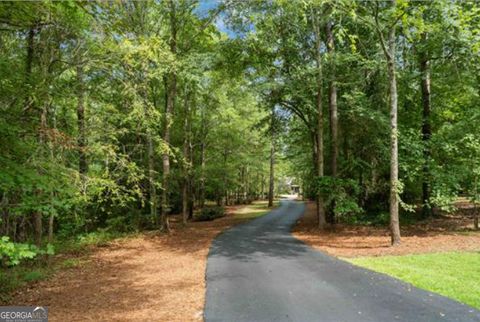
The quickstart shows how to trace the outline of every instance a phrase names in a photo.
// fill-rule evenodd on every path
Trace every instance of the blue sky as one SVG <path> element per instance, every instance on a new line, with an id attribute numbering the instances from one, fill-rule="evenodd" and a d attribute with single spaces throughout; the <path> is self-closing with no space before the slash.
<path id="1" fill-rule="evenodd" d="M 208 13 L 211 10 L 216 8 L 220 2 L 219 0 L 200 0 L 198 8 L 196 10 L 198 15 L 202 17 L 205 17 Z M 235 32 L 228 28 L 226 24 L 224 18 L 225 20 L 224 14 L 221 14 L 216 18 L 215 23 L 216 27 L 222 32 L 226 33 L 230 38 L 233 38 L 237 36 Z"/>

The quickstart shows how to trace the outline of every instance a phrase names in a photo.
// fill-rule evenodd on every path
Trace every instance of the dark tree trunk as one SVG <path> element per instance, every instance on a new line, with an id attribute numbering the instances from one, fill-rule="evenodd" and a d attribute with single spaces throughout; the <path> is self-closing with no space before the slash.
<path id="1" fill-rule="evenodd" d="M 314 26 L 315 40 L 315 56 L 317 73 L 316 78 L 316 100 L 317 122 L 316 134 L 317 138 L 316 140 L 317 148 L 317 160 L 316 169 L 318 178 L 322 178 L 324 175 L 324 165 L 323 126 L 322 86 L 322 77 L 321 51 L 321 39 L 319 22 L 318 17 L 318 13 L 312 10 L 312 21 Z M 324 201 L 322 195 L 318 192 L 316 201 L 317 207 L 318 227 L 324 230 L 326 222 L 324 206 Z"/>
<path id="2" fill-rule="evenodd" d="M 189 200 L 188 205 L 188 220 L 193 219 L 193 215 L 195 202 L 196 197 L 194 187 L 194 176 L 191 170 L 195 168 L 194 159 L 194 149 L 192 141 L 192 125 L 193 115 L 196 103 L 193 99 L 192 105 L 189 111 L 188 118 L 189 116 L 188 129 L 188 159 L 190 167 L 187 178 L 187 199 Z"/>
<path id="3" fill-rule="evenodd" d="M 77 140 L 79 161 L 78 167 L 80 175 L 83 180 L 88 170 L 88 166 L 86 154 L 86 146 L 87 148 L 85 125 L 85 107 L 84 102 L 85 92 L 83 74 L 83 68 L 82 64 L 78 64 L 77 67 L 77 99 L 77 116 L 78 136 Z"/>
<path id="4" fill-rule="evenodd" d="M 275 154 L 275 128 L 274 130 L 275 124 L 275 113 L 274 106 L 272 106 L 271 113 L 271 139 L 270 160 L 269 182 L 268 201 L 268 207 L 273 207 L 274 193 L 274 176 Z"/>
<path id="5" fill-rule="evenodd" d="M 260 199 L 262 200 L 265 199 L 265 179 L 263 173 L 261 176 L 261 188 L 260 197 L 261 195 Z"/>
<path id="6" fill-rule="evenodd" d="M 200 172 L 199 195 L 199 204 L 200 208 L 203 208 L 205 204 L 205 183 L 206 177 L 205 179 L 206 156 L 206 122 L 205 107 L 202 107 L 200 112 L 201 120 L 201 131 L 200 154 Z"/>
<path id="7" fill-rule="evenodd" d="M 477 203 L 478 202 L 474 202 L 474 208 L 473 212 L 474 216 L 474 228 L 475 230 L 479 230 L 479 217 Z"/>
<path id="8" fill-rule="evenodd" d="M 158 219 L 157 208 L 158 210 L 157 199 L 157 192 L 155 182 L 155 162 L 154 157 L 155 157 L 153 144 L 152 135 L 149 130 L 147 134 L 147 139 L 148 175 L 149 182 L 150 204 L 150 215 L 154 223 L 156 223 Z"/>
<path id="9" fill-rule="evenodd" d="M 205 204 L 205 168 L 206 164 L 205 159 L 205 144 L 203 141 L 200 145 L 200 173 L 201 171 L 200 178 L 200 185 L 199 200 L 199 204 L 200 208 L 203 208 Z"/>
<path id="10" fill-rule="evenodd" d="M 33 85 L 31 80 L 33 67 L 35 40 L 35 28 L 36 27 L 32 26 L 29 31 L 27 39 L 27 54 L 26 61 L 25 80 L 26 84 Z M 40 247 L 42 242 L 43 229 L 42 214 L 40 211 L 35 211 L 33 214 L 34 238 L 36 246 Z M 40 125 L 39 142 L 41 149 L 45 148 L 46 139 L 47 117 L 46 113 L 47 113 L 45 105 L 41 108 L 40 121 Z M 27 90 L 27 95 L 25 100 L 24 109 L 25 111 L 33 106 L 33 101 L 31 93 L 34 90 L 30 86 Z M 35 192 L 40 195 L 41 191 Z"/>
<path id="11" fill-rule="evenodd" d="M 334 38 L 331 21 L 326 23 L 327 48 L 330 59 L 330 71 L 329 94 L 329 106 L 330 122 L 331 144 L 331 175 L 335 178 L 337 177 L 338 147 L 338 119 L 337 98 L 336 75 L 335 48 Z M 329 208 L 327 215 L 327 222 L 331 224 L 335 224 L 335 198 L 334 198 Z"/>
<path id="12" fill-rule="evenodd" d="M 327 49 L 330 55 L 331 63 L 331 77 L 329 85 L 329 107 L 330 117 L 331 145 L 331 172 L 333 177 L 337 176 L 338 149 L 338 119 L 337 96 L 336 78 L 335 47 L 333 34 L 332 27 L 332 22 L 328 22 L 326 27 L 327 35 Z"/>
<path id="13" fill-rule="evenodd" d="M 170 231 L 168 216 L 169 204 L 168 196 L 169 192 L 170 166 L 170 152 L 167 148 L 162 157 L 163 164 L 162 183 L 162 201 L 160 219 L 160 230 L 168 232 Z M 164 142 L 168 147 L 170 144 L 170 130 L 176 96 L 177 79 L 175 71 L 171 71 L 167 77 L 166 88 L 167 95 L 166 104 L 166 109 L 164 115 Z M 169 1 L 170 11 L 170 51 L 175 57 L 177 50 L 177 27 L 176 6 L 176 2 L 172 0 Z"/>
<path id="14" fill-rule="evenodd" d="M 43 214 L 39 211 L 34 211 L 34 221 L 35 241 L 35 245 L 40 248 L 42 243 L 43 229 Z M 47 138 L 46 134 L 47 130 L 47 107 L 43 105 L 40 117 L 40 129 L 39 142 L 41 149 L 45 149 L 47 142 Z M 42 193 L 42 191 L 37 192 L 40 196 Z"/>
<path id="15" fill-rule="evenodd" d="M 430 204 L 430 181 L 431 177 L 430 172 L 430 160 L 431 156 L 430 143 L 431 133 L 432 135 L 431 126 L 431 97 L 430 74 L 430 64 L 427 52 L 421 52 L 419 65 L 420 65 L 421 82 L 422 102 L 423 111 L 422 116 L 422 130 L 423 152 L 424 157 L 422 185 L 422 211 L 423 217 L 428 217 L 432 215 L 432 210 Z M 422 34 L 422 40 L 426 42 L 427 34 Z"/>
<path id="16" fill-rule="evenodd" d="M 223 169 L 224 167 L 223 176 L 223 189 L 222 194 L 224 197 L 224 205 L 227 206 L 229 205 L 229 193 L 227 187 L 228 181 L 227 183 L 228 175 L 227 171 L 228 151 L 226 150 L 224 150 L 224 160 Z"/>
<path id="17" fill-rule="evenodd" d="M 269 182 L 268 201 L 268 207 L 273 207 L 274 191 L 274 174 L 275 154 L 275 148 L 273 142 L 272 144 L 270 154 L 270 169 Z"/>
<path id="18" fill-rule="evenodd" d="M 187 89 L 185 89 L 184 114 L 185 112 L 184 121 L 184 134 L 183 149 L 184 163 L 182 189 L 182 224 L 186 225 L 188 218 L 189 196 L 189 191 L 188 187 L 189 183 L 190 161 L 189 152 L 189 117 L 190 111 L 189 104 L 190 94 Z"/>
<path id="19" fill-rule="evenodd" d="M 150 209 L 150 216 L 153 224 L 158 224 L 159 217 L 158 216 L 158 195 L 156 187 L 156 183 L 155 156 L 155 147 L 154 145 L 152 129 L 148 126 L 146 133 L 146 141 L 148 172 L 149 193 Z M 150 111 L 145 104 L 144 110 L 147 117 L 150 117 Z M 148 97 L 146 90 L 143 93 L 144 100 L 147 101 Z M 154 109 L 157 109 L 156 101 L 157 100 L 153 99 Z"/>
<path id="20" fill-rule="evenodd" d="M 25 82 L 28 86 L 25 90 L 26 96 L 24 104 L 24 109 L 25 111 L 31 107 L 32 102 L 32 98 L 31 93 L 33 89 L 32 86 L 32 78 L 31 80 L 32 75 L 34 55 L 35 37 L 35 26 L 32 26 L 29 30 L 27 38 L 27 52 L 25 64 Z"/>

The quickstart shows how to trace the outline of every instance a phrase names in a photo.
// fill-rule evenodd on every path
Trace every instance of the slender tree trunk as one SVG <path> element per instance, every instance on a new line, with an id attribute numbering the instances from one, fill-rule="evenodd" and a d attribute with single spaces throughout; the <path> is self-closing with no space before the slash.
<path id="1" fill-rule="evenodd" d="M 52 211 L 49 216 L 48 227 L 48 242 L 49 244 L 53 244 L 54 231 L 54 214 Z M 55 162 L 55 153 L 53 144 L 51 144 L 50 147 L 50 157 L 52 164 Z M 56 113 L 54 109 L 52 114 L 53 123 L 52 121 L 53 129 L 57 129 L 56 117 Z M 54 191 L 51 191 L 50 196 L 50 201 L 53 205 L 55 195 Z M 50 257 L 49 255 L 49 265 L 50 263 L 51 255 Z"/>
<path id="2" fill-rule="evenodd" d="M 188 189 L 189 173 L 190 169 L 189 146 L 189 132 L 188 134 L 189 128 L 189 96 L 188 89 L 185 89 L 185 93 L 184 110 L 185 114 L 184 123 L 184 140 L 183 145 L 184 167 L 184 176 L 182 184 L 182 221 L 185 226 L 188 219 L 188 208 L 189 202 Z"/>
<path id="3" fill-rule="evenodd" d="M 188 218 L 188 202 L 187 198 L 188 192 L 188 184 L 186 179 L 184 178 L 182 185 L 182 224 L 185 225 L 187 224 Z"/>
<path id="4" fill-rule="evenodd" d="M 324 176 L 324 163 L 323 128 L 323 117 L 322 94 L 322 77 L 321 48 L 321 42 L 320 29 L 317 11 L 312 9 L 312 20 L 314 25 L 315 41 L 315 56 L 317 73 L 316 80 L 316 99 L 317 121 L 316 135 L 317 139 L 316 141 L 317 147 L 317 166 L 316 164 L 317 176 L 320 178 Z M 317 206 L 318 226 L 320 229 L 324 229 L 326 223 L 323 197 L 318 192 L 317 197 Z"/>
<path id="5" fill-rule="evenodd" d="M 275 128 L 274 130 L 275 122 L 275 113 L 274 106 L 272 106 L 271 115 L 271 139 L 270 160 L 270 172 L 269 181 L 268 202 L 268 207 L 273 207 L 274 191 L 274 176 L 275 154 Z"/>
<path id="6" fill-rule="evenodd" d="M 169 149 L 170 143 L 170 131 L 172 116 L 174 105 L 174 97 L 176 93 L 176 76 L 172 73 L 169 78 L 168 87 L 168 91 L 167 104 L 165 113 L 164 118 L 164 134 L 163 138 L 164 142 L 168 147 L 162 156 L 163 163 L 162 184 L 162 201 L 160 219 L 160 229 L 167 232 L 170 230 L 168 218 L 169 201 L 168 198 L 169 188 L 170 166 L 170 153 Z"/>
<path id="7" fill-rule="evenodd" d="M 473 213 L 474 215 L 474 228 L 475 230 L 479 230 L 479 219 L 477 203 L 475 200 L 474 205 L 474 211 L 473 209 L 474 213 Z"/>
<path id="8" fill-rule="evenodd" d="M 34 214 L 34 222 L 35 240 L 35 244 L 37 247 L 41 247 L 43 232 L 42 217 L 42 213 L 41 213 L 38 211 L 37 210 Z"/>
<path id="9" fill-rule="evenodd" d="M 34 54 L 35 54 L 34 48 L 35 34 L 35 28 L 33 25 L 29 30 L 27 41 L 27 54 L 26 58 L 25 81 L 26 84 L 32 85 L 31 77 L 32 75 Z M 42 214 L 38 211 L 34 211 L 33 216 L 34 234 L 35 244 L 39 247 L 41 246 L 42 236 L 43 231 L 42 222 Z M 45 142 L 46 120 L 46 111 L 43 107 L 40 117 L 40 127 L 39 142 L 43 150 Z M 31 93 L 33 89 L 29 87 L 26 89 L 27 93 L 26 98 L 24 104 L 24 110 L 29 109 L 33 103 L 32 97 Z M 36 193 L 40 194 L 40 190 Z"/>
<path id="10" fill-rule="evenodd" d="M 158 199 L 156 186 L 155 181 L 156 180 L 155 175 L 155 158 L 154 147 L 152 137 L 149 129 L 147 135 L 148 171 L 149 186 L 150 198 L 150 215 L 152 219 L 153 223 L 156 223 L 158 219 L 158 207 L 157 203 Z"/>
<path id="11" fill-rule="evenodd" d="M 29 30 L 27 38 L 27 52 L 25 64 L 25 84 L 29 85 L 25 90 L 26 96 L 24 104 L 24 109 L 25 111 L 30 108 L 30 106 L 33 102 L 31 93 L 33 89 L 32 86 L 32 78 L 31 80 L 33 66 L 35 41 L 35 26 L 32 26 Z"/>
<path id="12" fill-rule="evenodd" d="M 52 213 L 49 217 L 48 235 L 48 243 L 51 244 L 53 243 L 53 238 L 54 234 L 53 230 L 54 224 L 54 216 Z"/>
<path id="13" fill-rule="evenodd" d="M 326 32 L 327 30 L 327 49 L 330 55 L 331 63 L 331 79 L 329 85 L 329 100 L 330 122 L 330 127 L 332 144 L 331 167 L 332 176 L 335 177 L 337 176 L 337 170 L 338 150 L 339 152 L 338 143 L 338 118 L 337 97 L 336 76 L 335 47 L 333 34 L 332 27 L 332 23 L 331 21 L 327 23 Z"/>
<path id="14" fill-rule="evenodd" d="M 162 202 L 160 220 L 160 230 L 168 232 L 170 231 L 168 216 L 169 202 L 168 198 L 169 188 L 170 166 L 170 152 L 167 148 L 162 157 L 163 162 L 162 191 Z M 171 71 L 168 76 L 167 81 L 167 89 L 166 109 L 164 115 L 164 142 L 168 147 L 170 144 L 170 131 L 176 95 L 176 84 L 177 80 L 175 71 Z M 169 1 L 170 11 L 170 51 L 175 57 L 177 50 L 177 33 L 176 2 L 172 0 Z"/>
<path id="15" fill-rule="evenodd" d="M 228 173 L 227 172 L 227 170 L 228 151 L 224 150 L 224 160 L 223 169 L 224 167 L 223 174 L 223 191 L 222 195 L 224 196 L 224 200 L 223 205 L 228 206 L 229 204 L 229 196 L 228 189 L 227 184 L 228 186 L 227 177 Z"/>
<path id="16" fill-rule="evenodd" d="M 269 182 L 268 201 L 268 207 L 273 207 L 274 191 L 274 174 L 275 154 L 275 148 L 273 142 L 272 143 L 270 154 L 270 169 Z"/>
<path id="17" fill-rule="evenodd" d="M 338 118 L 337 97 L 336 74 L 335 49 L 334 36 L 333 34 L 332 21 L 328 21 L 326 25 L 327 45 L 327 49 L 329 53 L 331 71 L 330 69 L 329 96 L 330 127 L 331 139 L 331 174 L 333 178 L 337 178 L 337 164 L 339 147 L 338 149 Z M 332 201 L 331 206 L 328 212 L 327 221 L 331 224 L 335 224 L 335 205 L 336 201 L 334 197 Z"/>
<path id="18" fill-rule="evenodd" d="M 242 167 L 242 194 L 243 204 L 248 203 L 248 167 Z"/>
<path id="19" fill-rule="evenodd" d="M 250 168 L 246 167 L 245 180 L 245 192 L 247 203 L 250 203 L 251 196 L 250 189 L 250 182 L 249 178 L 250 174 L 249 169 Z"/>
<path id="20" fill-rule="evenodd" d="M 396 74 L 395 60 L 396 52 L 396 43 L 395 24 L 389 27 L 388 34 L 387 45 L 385 42 L 384 35 L 378 19 L 378 3 L 377 1 L 375 15 L 376 28 L 384 54 L 386 58 L 389 86 L 390 126 L 391 130 L 390 137 L 391 137 L 390 148 L 390 196 L 389 200 L 390 216 L 391 244 L 394 246 L 399 245 L 401 241 L 399 217 L 399 200 L 398 159 L 398 104 Z M 390 0 L 390 5 L 394 10 L 396 6 L 396 0 Z"/>
<path id="21" fill-rule="evenodd" d="M 193 99 L 191 109 L 190 107 L 188 117 L 189 117 L 188 126 L 188 160 L 190 167 L 187 178 L 188 179 L 187 186 L 187 199 L 189 200 L 188 205 L 188 219 L 193 219 L 193 215 L 196 196 L 194 188 L 195 187 L 194 180 L 194 176 L 191 169 L 195 169 L 194 158 L 194 149 L 192 141 L 192 130 L 193 116 L 196 103 L 195 99 Z"/>
<path id="22" fill-rule="evenodd" d="M 201 131 L 200 154 L 200 171 L 199 200 L 199 204 L 200 208 L 203 208 L 205 204 L 205 178 L 206 156 L 206 130 L 205 107 L 202 107 L 200 112 L 201 120 Z"/>
<path id="23" fill-rule="evenodd" d="M 77 126 L 78 134 L 77 138 L 78 160 L 78 168 L 80 179 L 81 185 L 81 194 L 86 195 L 86 178 L 88 170 L 88 163 L 86 153 L 87 143 L 87 139 L 85 125 L 85 94 L 84 71 L 84 67 L 81 61 L 82 57 L 80 55 L 77 59 L 76 73 L 77 89 L 76 93 L 77 95 L 77 107 L 76 111 L 77 117 Z M 53 226 L 53 219 L 52 224 Z"/>
<path id="24" fill-rule="evenodd" d="M 265 199 L 265 180 L 263 172 L 261 175 L 261 195 L 260 199 L 263 200 Z"/>
<path id="25" fill-rule="evenodd" d="M 34 223 L 35 239 L 35 243 L 37 247 L 41 247 L 42 242 L 43 230 L 43 214 L 39 211 L 34 211 Z M 42 106 L 42 111 L 40 117 L 40 128 L 39 143 L 42 150 L 45 149 L 46 143 L 47 119 L 47 111 L 46 106 Z M 43 192 L 39 191 L 37 192 L 39 195 Z"/>
<path id="26" fill-rule="evenodd" d="M 2 221 L 1 219 L 2 228 L 0 231 L 0 235 L 8 236 L 9 235 L 10 227 L 10 218 L 8 210 L 8 201 L 7 196 L 5 191 L 2 192 L 2 197 L 0 200 L 0 210 L 2 214 Z"/>
<path id="27" fill-rule="evenodd" d="M 428 217 L 432 215 L 432 210 L 430 204 L 430 162 L 431 152 L 430 147 L 431 129 L 431 125 L 430 121 L 431 117 L 431 97 L 430 74 L 430 64 L 427 53 L 423 52 L 420 55 L 421 90 L 422 94 L 422 104 L 423 108 L 422 119 L 422 130 L 423 152 L 424 157 L 422 191 L 422 211 L 423 217 Z M 426 41 L 427 36 L 424 32 L 421 40 Z"/>
<path id="28" fill-rule="evenodd" d="M 82 179 L 83 180 L 88 170 L 88 166 L 86 154 L 86 148 L 87 144 L 86 140 L 85 119 L 85 107 L 84 102 L 85 92 L 83 74 L 83 68 L 82 64 L 78 64 L 76 69 L 77 85 L 77 116 L 78 136 L 77 140 L 79 161 L 78 166 L 79 172 Z"/>
<path id="29" fill-rule="evenodd" d="M 200 208 L 203 208 L 205 204 L 205 168 L 206 164 L 205 159 L 205 142 L 200 143 L 200 173 L 201 171 L 200 178 L 200 191 L 199 202 Z"/>
<path id="30" fill-rule="evenodd" d="M 153 140 L 153 135 L 152 130 L 149 126 L 146 131 L 146 144 L 147 154 L 148 176 L 149 189 L 150 213 L 151 220 L 154 225 L 157 225 L 159 220 L 158 213 L 158 195 L 156 183 L 157 177 L 155 166 L 155 144 Z M 147 117 L 150 117 L 151 113 L 148 106 L 145 103 L 144 107 L 145 113 Z M 143 93 L 143 97 L 146 103 L 148 99 L 148 94 L 145 88 Z M 153 99 L 153 108 L 156 109 L 157 107 L 155 99 Z"/>
<path id="31" fill-rule="evenodd" d="M 261 180 L 261 176 L 257 169 L 257 174 L 255 184 L 255 188 L 254 186 L 255 192 L 254 191 L 255 196 L 255 200 L 259 200 L 260 198 Z"/>
<path id="32" fill-rule="evenodd" d="M 193 177 L 191 176 L 190 175 L 187 187 L 187 193 L 189 202 L 188 205 L 188 220 L 192 220 L 193 218 L 194 209 L 196 196 L 194 193 L 194 186 Z M 194 167 L 193 163 L 192 165 L 192 169 Z"/>
<path id="33" fill-rule="evenodd" d="M 474 185 L 475 188 L 473 192 L 474 197 L 473 202 L 474 210 L 473 208 L 474 224 L 474 228 L 475 230 L 479 230 L 479 223 L 478 204 L 478 198 L 477 200 L 478 193 L 477 189 L 478 185 L 478 178 L 479 177 L 475 176 Z"/>
<path id="34" fill-rule="evenodd" d="M 387 60 L 389 81 L 390 103 L 391 142 L 390 151 L 391 156 L 390 167 L 390 218 L 391 240 L 392 245 L 396 245 L 400 244 L 401 240 L 399 222 L 399 218 L 398 173 L 398 108 L 397 87 L 395 62 L 396 46 L 395 25 L 389 31 Z M 396 0 L 391 0 L 391 5 L 396 6 Z"/>

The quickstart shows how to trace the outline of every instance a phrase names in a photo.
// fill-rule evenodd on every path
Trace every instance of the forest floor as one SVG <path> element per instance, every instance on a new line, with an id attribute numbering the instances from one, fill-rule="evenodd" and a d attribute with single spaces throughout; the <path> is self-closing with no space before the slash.
<path id="1" fill-rule="evenodd" d="M 227 207 L 227 216 L 210 222 L 193 222 L 182 228 L 179 217 L 172 216 L 172 233 L 164 236 L 157 233 L 146 233 L 133 237 L 116 240 L 94 250 L 88 255 L 67 259 L 71 265 L 67 268 L 62 269 L 46 280 L 40 281 L 16 291 L 9 304 L 14 305 L 39 305 L 48 306 L 50 321 L 121 321 L 144 320 L 167 321 L 195 321 L 203 319 L 203 309 L 205 297 L 205 273 L 207 256 L 211 242 L 215 236 L 227 228 L 268 212 L 266 204 L 262 202 L 247 206 L 235 206 Z"/>
<path id="2" fill-rule="evenodd" d="M 390 247 L 390 240 L 388 228 L 370 226 L 337 224 L 334 228 L 321 233 L 317 227 L 317 219 L 315 213 L 315 206 L 314 202 L 308 202 L 305 215 L 299 220 L 293 230 L 293 235 L 311 246 L 334 256 L 344 257 L 375 256 L 416 254 L 453 251 L 480 251 L 480 231 L 474 231 L 472 220 L 461 216 L 445 216 L 418 222 L 414 225 L 401 226 L 402 240 L 401 246 L 396 247 Z"/>

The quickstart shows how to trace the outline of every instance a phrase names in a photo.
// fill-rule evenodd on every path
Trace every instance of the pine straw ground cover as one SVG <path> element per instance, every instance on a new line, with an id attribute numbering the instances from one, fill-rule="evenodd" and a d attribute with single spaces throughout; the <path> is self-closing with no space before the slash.
<path id="1" fill-rule="evenodd" d="M 417 287 L 441 294 L 480 309 L 480 253 L 480 232 L 473 230 L 472 220 L 453 216 L 428 220 L 409 226 L 402 227 L 402 245 L 395 247 L 390 247 L 390 237 L 387 229 L 362 226 L 337 225 L 334 229 L 321 232 L 316 228 L 315 204 L 309 202 L 305 216 L 301 218 L 294 229 L 294 235 L 315 248 L 353 263 L 403 280 Z"/>
<path id="2" fill-rule="evenodd" d="M 143 234 L 134 237 L 116 240 L 93 250 L 89 255 L 65 260 L 65 267 L 46 280 L 37 282 L 17 291 L 8 305 L 39 305 L 48 306 L 50 321 L 139 321 L 143 320 L 158 321 L 195 321 L 202 320 L 205 294 L 205 279 L 206 259 L 212 239 L 223 230 L 256 216 L 259 212 L 266 213 L 266 203 L 256 203 L 251 206 L 235 206 L 227 208 L 227 216 L 210 222 L 192 222 L 183 228 L 175 217 L 172 221 L 173 232 L 169 235 Z M 250 208 L 255 215 L 248 216 Z"/>
<path id="3" fill-rule="evenodd" d="M 390 247 L 389 230 L 385 227 L 358 226 L 337 224 L 335 228 L 321 233 L 316 226 L 317 222 L 314 203 L 308 201 L 305 215 L 299 220 L 293 230 L 294 236 L 302 240 L 313 247 L 332 255 L 342 257 L 376 256 L 417 254 L 437 252 L 458 251 L 480 251 L 480 232 L 473 230 L 472 220 L 459 217 L 445 217 L 423 221 L 407 226 L 401 226 L 402 240 L 401 246 Z"/>

